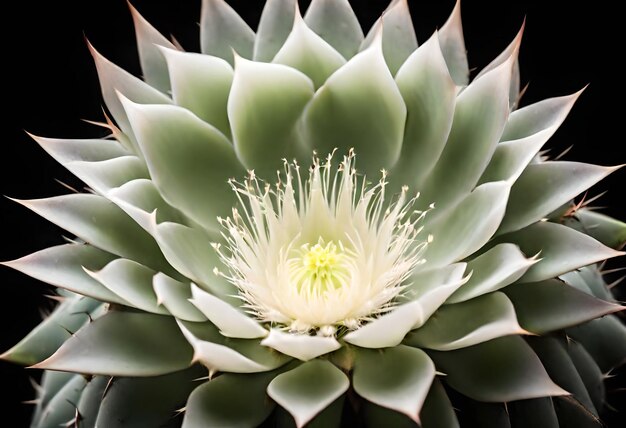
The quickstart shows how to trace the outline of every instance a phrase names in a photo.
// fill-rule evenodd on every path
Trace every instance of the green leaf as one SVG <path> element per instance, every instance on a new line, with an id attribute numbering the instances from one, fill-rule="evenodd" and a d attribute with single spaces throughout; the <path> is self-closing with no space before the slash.
<path id="1" fill-rule="evenodd" d="M 132 259 L 156 270 L 167 270 L 168 265 L 153 239 L 119 208 L 103 197 L 92 194 L 69 194 L 45 199 L 38 199 L 18 202 L 55 224 L 75 235 L 89 244 L 108 252 L 118 255 L 125 258 Z"/>
<path id="2" fill-rule="evenodd" d="M 236 374 L 224 374 L 197 387 L 191 394 L 187 402 L 183 428 L 225 427 L 242 428 L 257 428 L 269 415 L 275 406 L 274 402 L 267 399 L 266 389 L 271 380 L 276 376 L 276 372 L 240 375 Z"/>
<path id="3" fill-rule="evenodd" d="M 285 42 L 292 29 L 294 21 L 294 17 L 299 14 L 297 0 L 266 0 L 258 27 L 254 47 L 253 60 L 261 62 L 270 62 L 275 56 Z"/>
<path id="4" fill-rule="evenodd" d="M 565 340 L 554 337 L 528 337 L 527 341 L 539 357 L 550 376 L 556 383 L 571 393 L 574 398 L 590 412 L 597 416 L 598 413 L 575 366 L 567 352 Z"/>
<path id="5" fill-rule="evenodd" d="M 604 178 L 620 167 L 604 167 L 582 163 L 558 161 L 548 162 L 530 164 L 512 186 L 505 216 L 497 233 L 506 233 L 523 228 L 547 216 L 552 212 Z"/>
<path id="6" fill-rule="evenodd" d="M 101 401 L 101 404 L 96 423 L 98 427 L 116 428 L 127 427 L 139 428 L 152 427 L 179 426 L 175 421 L 180 418 L 178 411 L 184 407 L 188 397 L 196 386 L 195 381 L 206 373 L 200 366 L 195 366 L 189 369 L 165 375 L 145 378 L 114 378 Z"/>
<path id="7" fill-rule="evenodd" d="M 426 353 L 418 349 L 401 345 L 396 347 L 373 351 L 367 350 L 358 350 L 354 367 L 353 384 L 354 390 L 362 397 L 380 406 L 394 410 L 406 415 L 414 421 L 419 423 L 419 414 L 435 376 L 435 366 Z"/>
<path id="8" fill-rule="evenodd" d="M 130 154 L 118 141 L 111 139 L 61 139 L 41 137 L 29 134 L 37 143 L 41 147 L 58 162 L 64 165 L 69 162 L 78 161 L 97 162 L 125 156 Z"/>
<path id="9" fill-rule="evenodd" d="M 161 273 L 159 273 L 153 277 L 153 287 L 159 304 L 163 305 L 173 316 L 184 321 L 199 322 L 208 320 L 189 300 L 192 296 L 190 284 L 177 281 Z"/>
<path id="10" fill-rule="evenodd" d="M 234 60 L 233 55 L 233 49 L 237 54 L 247 58 L 252 58 L 255 36 L 254 32 L 228 3 L 224 0 L 203 0 L 200 24 L 200 43 L 202 53 L 219 57 L 227 61 L 232 65 Z"/>
<path id="11" fill-rule="evenodd" d="M 442 266 L 462 259 L 472 254 L 483 247 L 496 231 L 504 215 L 511 184 L 504 182 L 493 182 L 484 184 L 478 187 L 453 206 L 447 208 L 437 217 L 430 221 L 426 217 L 424 233 L 432 236 L 432 242 L 429 242 L 424 255 L 428 267 Z"/>
<path id="12" fill-rule="evenodd" d="M 48 371 L 43 371 L 41 384 L 35 387 L 35 390 L 37 394 L 37 401 L 31 424 L 32 426 L 36 427 L 40 420 L 45 409 L 47 408 L 48 404 L 56 395 L 69 381 L 78 376 L 73 373 Z"/>
<path id="13" fill-rule="evenodd" d="M 375 38 L 378 37 L 378 33 L 382 33 L 383 53 L 388 67 L 392 75 L 395 75 L 398 70 L 412 53 L 417 49 L 418 45 L 409 9 L 407 0 L 393 0 L 382 15 L 371 28 L 361 46 L 361 49 L 367 48 L 373 43 Z"/>
<path id="14" fill-rule="evenodd" d="M 528 427 L 539 428 L 559 428 L 559 423 L 552 400 L 550 397 L 532 399 L 517 401 L 511 403 L 507 403 L 507 410 L 509 414 L 510 421 L 513 428 L 524 428 Z"/>
<path id="15" fill-rule="evenodd" d="M 236 57 L 234 79 L 228 102 L 228 115 L 232 128 L 235 150 L 238 158 L 246 168 L 256 170 L 264 177 L 273 177 L 283 164 L 283 158 L 293 157 L 298 151 L 300 142 L 296 132 L 296 125 L 305 107 L 313 96 L 313 85 L 309 77 L 299 71 L 285 65 L 254 62 Z"/>
<path id="16" fill-rule="evenodd" d="M 603 274 L 599 265 L 589 265 L 562 275 L 559 278 L 579 290 L 603 300 L 611 302 L 615 302 L 615 297 L 610 290 L 604 279 Z"/>
<path id="17" fill-rule="evenodd" d="M 324 0 L 312 0 L 306 12 L 304 19 L 307 25 L 321 37 L 338 51 L 344 58 L 349 59 L 357 53 L 363 39 L 363 33 L 359 22 L 350 5 L 349 0 L 336 0 L 332 1 Z"/>
<path id="18" fill-rule="evenodd" d="M 69 171 L 88 185 L 92 189 L 96 192 L 103 195 L 113 189 L 133 180 L 149 178 L 149 174 L 143 161 L 136 156 L 123 156 L 117 158 L 95 162 L 77 161 L 68 162 L 64 165 Z"/>
<path id="19" fill-rule="evenodd" d="M 573 326 L 624 309 L 622 306 L 601 300 L 580 291 L 558 280 L 552 279 L 540 282 L 517 284 L 508 287 L 503 290 L 513 303 L 521 325 L 526 329 L 537 334 L 542 334 Z"/>
<path id="20" fill-rule="evenodd" d="M 447 143 L 428 179 L 420 190 L 421 194 L 420 200 L 426 205 L 434 203 L 441 212 L 472 191 L 478 182 L 497 146 L 508 117 L 508 93 L 511 74 L 512 58 L 475 81 L 457 96 L 452 126 Z"/>
<path id="21" fill-rule="evenodd" d="M 160 49 L 166 60 L 172 86 L 172 96 L 175 103 L 180 106 L 188 109 L 204 121 L 212 125 L 227 137 L 231 139 L 231 132 L 227 114 L 227 104 L 233 78 L 233 69 L 228 62 L 220 58 L 203 54 L 182 52 L 170 49 Z"/>
<path id="22" fill-rule="evenodd" d="M 317 357 L 337 350 L 341 348 L 341 344 L 333 337 L 314 336 L 285 332 L 272 328 L 269 334 L 261 343 L 261 345 L 270 347 L 282 353 L 304 361 L 308 361 Z"/>
<path id="23" fill-rule="evenodd" d="M 518 323 L 514 307 L 510 300 L 503 294 L 499 292 L 494 292 L 460 303 L 444 306 L 437 310 L 423 326 L 413 332 L 405 339 L 404 343 L 411 346 L 446 351 L 472 346 L 490 340 L 507 335 L 522 334 L 526 333 Z"/>
<path id="24" fill-rule="evenodd" d="M 74 419 L 76 415 L 75 403 L 77 403 L 84 388 L 87 382 L 83 376 L 75 375 L 52 397 L 47 405 L 42 411 L 40 418 L 32 423 L 30 427 L 37 428 L 57 428 L 60 426 L 64 426 Z"/>
<path id="25" fill-rule="evenodd" d="M 272 380 L 267 388 L 268 395 L 291 414 L 294 418 L 298 428 L 303 426 L 348 390 L 350 382 L 344 373 L 337 368 L 330 362 L 316 359 L 307 362 L 294 369 L 279 375 Z"/>
<path id="26" fill-rule="evenodd" d="M 526 282 L 535 282 L 555 277 L 580 267 L 624 254 L 605 246 L 591 237 L 564 226 L 549 222 L 538 222 L 519 231 L 500 236 L 492 242 L 510 242 L 519 246 L 523 253 L 532 255 L 539 254 L 540 260 L 529 269 L 519 281 Z"/>
<path id="27" fill-rule="evenodd" d="M 353 147 L 357 155 L 359 170 L 371 177 L 379 176 L 381 168 L 391 168 L 398 160 L 402 144 L 406 114 L 406 108 L 400 92 L 384 61 L 380 37 L 369 48 L 353 57 L 348 63 L 332 75 L 318 91 L 305 111 L 303 129 L 310 149 L 316 149 L 322 156 L 336 149 L 344 155 Z"/>
<path id="28" fill-rule="evenodd" d="M 135 7 L 128 3 L 133 18 L 140 62 L 143 73 L 144 80 L 153 87 L 167 94 L 170 89 L 170 81 L 165 60 L 159 49 L 160 46 L 172 49 L 177 49 L 169 40 L 162 35 L 146 20 L 139 13 Z"/>
<path id="29" fill-rule="evenodd" d="M 78 413 L 80 414 L 80 428 L 95 428 L 98 415 L 103 397 L 104 397 L 107 386 L 112 379 L 104 376 L 97 376 L 91 378 L 83 390 L 78 401 L 77 406 Z"/>
<path id="30" fill-rule="evenodd" d="M 174 372 L 188 367 L 192 357 L 191 348 L 180 333 L 173 318 L 164 316 L 141 313 L 113 311 L 85 326 L 63 344 L 51 357 L 31 367 L 41 369 L 116 376 L 154 376 Z"/>
<path id="31" fill-rule="evenodd" d="M 329 44 L 308 27 L 298 12 L 295 18 L 293 28 L 287 39 L 271 62 L 287 65 L 300 71 L 308 76 L 313 82 L 316 89 L 322 86 L 329 76 L 345 64 L 346 60 Z"/>
<path id="32" fill-rule="evenodd" d="M 568 394 L 552 381 L 537 356 L 520 336 L 506 336 L 470 347 L 457 350 L 444 352 L 438 351 L 427 352 L 435 362 L 437 369 L 443 371 L 446 375 L 445 380 L 452 388 L 473 399 L 486 402 L 505 402 L 525 399 Z"/>
<path id="33" fill-rule="evenodd" d="M 141 105 L 125 100 L 124 106 L 128 114 L 154 183 L 166 201 L 206 228 L 213 229 L 217 227 L 216 216 L 229 214 L 235 200 L 234 193 L 228 183 L 228 179 L 243 175 L 243 170 L 230 143 L 222 133 L 212 126 L 204 122 L 187 110 L 176 106 L 152 105 Z"/>
<path id="34" fill-rule="evenodd" d="M 101 268 L 114 259 L 115 256 L 88 245 L 82 244 L 65 244 L 44 249 L 16 260 L 1 263 L 36 279 L 58 287 L 105 302 L 110 302 L 122 304 L 127 304 L 127 302 L 101 285 L 87 274 L 84 269 L 96 270 Z"/>
<path id="35" fill-rule="evenodd" d="M 49 357 L 76 331 L 89 321 L 90 314 L 102 303 L 82 296 L 65 297 L 54 311 L 17 344 L 0 356 L 1 359 L 24 365 L 32 365 Z"/>
<path id="36" fill-rule="evenodd" d="M 560 427 L 575 428 L 600 428 L 605 426 L 600 419 L 592 413 L 588 411 L 576 400 L 572 397 L 558 397 L 553 400 L 559 421 Z"/>
<path id="37" fill-rule="evenodd" d="M 88 274 L 99 282 L 112 292 L 118 295 L 131 306 L 147 312 L 158 314 L 169 315 L 169 312 L 158 304 L 157 299 L 152 286 L 152 280 L 156 272 L 136 262 L 126 259 L 116 259 L 108 264 L 100 270 L 94 271 L 86 270 Z"/>
<path id="38" fill-rule="evenodd" d="M 194 284 L 191 285 L 192 296 L 191 303 L 195 306 L 214 324 L 219 328 L 221 334 L 227 337 L 246 339 L 252 339 L 265 337 L 268 332 L 255 320 L 248 315 L 224 301 L 202 290 Z"/>
<path id="39" fill-rule="evenodd" d="M 411 189 L 420 189 L 421 184 L 430 172 L 444 149 L 451 128 L 456 100 L 456 87 L 449 74 L 439 44 L 439 38 L 435 34 L 409 57 L 397 73 L 395 79 L 407 108 L 407 119 L 401 155 L 389 178 L 398 188 L 403 185 L 409 185 Z"/>
<path id="40" fill-rule="evenodd" d="M 626 362 L 626 328 L 620 320 L 615 316 L 606 316 L 575 327 L 570 328 L 566 331 L 569 336 L 583 345 L 586 350 L 593 358 L 604 374 L 607 373 L 614 368 L 623 364 Z"/>
<path id="41" fill-rule="evenodd" d="M 436 377 L 432 384 L 425 401 L 420 416 L 422 428 L 459 428 L 459 423 L 454 409 L 441 382 Z"/>
<path id="42" fill-rule="evenodd" d="M 588 235 L 608 246 L 615 249 L 621 249 L 626 243 L 626 224 L 601 213 L 583 207 L 577 210 L 572 217 L 566 218 L 564 224 Z"/>
<path id="43" fill-rule="evenodd" d="M 487 293 L 496 291 L 518 280 L 533 264 L 537 262 L 537 258 L 526 258 L 516 245 L 506 243 L 497 245 L 474 259 L 468 262 L 467 271 L 472 273 L 467 282 L 448 299 L 446 303 L 457 303 L 469 300 Z"/>
<path id="44" fill-rule="evenodd" d="M 605 377 L 593 358 L 580 343 L 571 340 L 567 342 L 566 349 L 578 373 L 586 388 L 595 408 L 600 411 L 604 410 L 606 395 L 604 382 Z"/>
<path id="45" fill-rule="evenodd" d="M 461 1 L 457 0 L 454 8 L 449 18 L 438 33 L 439 38 L 443 55 L 447 64 L 450 74 L 457 86 L 466 86 L 469 82 L 469 68 L 463 33 L 461 14 Z"/>

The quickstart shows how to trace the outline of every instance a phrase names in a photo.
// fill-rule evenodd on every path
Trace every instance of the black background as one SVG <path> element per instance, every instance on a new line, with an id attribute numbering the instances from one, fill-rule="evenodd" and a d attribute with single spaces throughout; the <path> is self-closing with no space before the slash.
<path id="1" fill-rule="evenodd" d="M 70 138 L 103 136 L 102 131 L 84 123 L 81 119 L 101 120 L 101 100 L 95 71 L 84 41 L 84 35 L 107 57 L 136 75 L 140 74 L 131 19 L 124 0 L 23 1 L 3 6 L 2 44 L 1 57 L 3 108 L 0 147 L 0 194 L 18 198 L 34 198 L 50 196 L 66 191 L 54 179 L 80 187 L 80 183 L 50 158 L 25 134 L 24 129 L 39 135 Z M 548 97 L 572 93 L 591 83 L 562 127 L 547 145 L 554 156 L 573 144 L 565 159 L 607 165 L 625 163 L 623 106 L 624 70 L 614 62 L 623 55 L 622 15 L 609 9 L 606 2 L 573 2 L 565 0 L 464 1 L 463 16 L 470 67 L 480 70 L 512 40 L 526 15 L 527 25 L 521 52 L 522 83 L 531 83 L 522 105 Z M 27 333 L 40 319 L 40 310 L 52 306 L 43 295 L 47 289 L 43 284 L 0 266 L 0 351 L 6 350 Z M 62 231 L 34 214 L 3 197 L 0 201 L 0 260 L 10 260 L 62 241 Z M 134 0 L 134 4 L 149 21 L 165 34 L 173 34 L 187 50 L 196 52 L 200 1 L 152 0 Z M 31 409 L 20 402 L 34 397 L 28 374 L 21 368 L 0 361 L 0 387 L 7 400 L 0 400 L 2 426 L 26 426 Z M 423 42 L 443 23 L 452 9 L 455 0 L 409 0 L 419 41 Z M 624 184 L 626 172 L 619 171 L 594 188 L 591 195 L 610 190 L 599 202 L 608 214 L 625 219 Z M 353 1 L 355 11 L 367 29 L 388 3 L 383 0 Z M 229 0 L 254 29 L 262 8 L 262 1 Z M 618 426 L 619 417 L 612 415 L 611 426 Z M 308 1 L 301 1 L 301 7 L 304 11 Z"/>

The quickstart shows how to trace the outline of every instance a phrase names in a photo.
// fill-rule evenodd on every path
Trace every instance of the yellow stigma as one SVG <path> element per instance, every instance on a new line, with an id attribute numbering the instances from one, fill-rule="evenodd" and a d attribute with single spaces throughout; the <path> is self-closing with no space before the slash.
<path id="1" fill-rule="evenodd" d="M 345 251 L 342 245 L 337 246 L 333 241 L 326 243 L 320 238 L 316 245 L 304 244 L 301 248 L 299 260 L 291 260 L 293 267 L 297 263 L 301 265 L 295 269 L 294 281 L 299 290 L 305 288 L 317 293 L 339 288 L 345 283 L 348 273 L 345 264 Z"/>

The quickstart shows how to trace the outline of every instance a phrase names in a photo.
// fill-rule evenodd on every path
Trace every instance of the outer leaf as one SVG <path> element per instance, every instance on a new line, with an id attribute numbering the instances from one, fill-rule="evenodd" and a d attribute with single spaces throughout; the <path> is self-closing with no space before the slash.
<path id="1" fill-rule="evenodd" d="M 559 428 L 559 423 L 552 400 L 549 396 L 544 398 L 538 398 L 534 399 L 517 401 L 512 403 L 507 403 L 507 408 L 509 415 L 512 428 L 523 428 L 527 427 L 540 428 Z"/>
<path id="2" fill-rule="evenodd" d="M 349 0 L 336 0 L 332 1 L 324 0 L 312 0 L 307 10 L 304 18 L 307 25 L 340 53 L 344 58 L 348 59 L 356 54 L 363 39 L 363 33 L 359 22 L 350 5 Z"/>
<path id="3" fill-rule="evenodd" d="M 359 350 L 355 364 L 353 382 L 354 389 L 362 397 L 380 406 L 397 411 L 406 415 L 416 422 L 419 422 L 419 414 L 435 376 L 435 366 L 428 356 L 421 350 L 401 345 L 396 347 L 379 351 Z"/>
<path id="4" fill-rule="evenodd" d="M 295 69 L 279 64 L 269 64 L 250 61 L 236 57 L 234 80 L 228 102 L 228 114 L 232 128 L 235 150 L 239 159 L 247 168 L 259 170 L 261 173 L 274 175 L 283 163 L 282 158 L 291 157 L 298 148 L 299 141 L 296 132 L 295 126 L 306 105 L 313 96 L 314 89 L 311 81 L 306 75 Z"/>
<path id="5" fill-rule="evenodd" d="M 197 385 L 193 382 L 205 372 L 198 365 L 189 369 L 166 375 L 146 378 L 114 378 L 101 401 L 101 405 L 96 423 L 98 427 L 124 428 L 161 427 L 177 425 L 175 420 L 181 417 L 176 413 L 184 406 L 187 398 Z"/>
<path id="6" fill-rule="evenodd" d="M 384 61 L 380 38 L 378 38 L 371 47 L 353 57 L 346 65 L 333 74 L 318 91 L 305 112 L 304 129 L 309 148 L 316 149 L 321 153 L 329 153 L 336 149 L 341 153 L 347 153 L 349 149 L 354 148 L 359 158 L 359 169 L 372 176 L 378 175 L 381 168 L 390 168 L 395 164 L 400 154 L 406 117 L 406 107 L 399 91 Z"/>
<path id="7" fill-rule="evenodd" d="M 36 426 L 41 419 L 42 415 L 48 404 L 67 383 L 72 379 L 77 376 L 73 373 L 47 371 L 42 374 L 42 380 L 39 386 L 41 388 L 36 388 L 37 396 L 37 402 L 31 423 L 31 425 Z"/>
<path id="8" fill-rule="evenodd" d="M 220 329 L 220 333 L 226 337 L 246 339 L 251 339 L 265 337 L 268 333 L 258 322 L 226 302 L 202 290 L 193 283 L 191 287 L 193 297 L 190 301 L 194 305 L 214 324 Z"/>
<path id="9" fill-rule="evenodd" d="M 513 185 L 505 216 L 498 232 L 505 233 L 523 228 L 547 216 L 552 212 L 604 178 L 620 167 L 603 167 L 582 163 L 557 161 L 559 162 L 545 162 L 529 165 Z"/>
<path id="10" fill-rule="evenodd" d="M 46 359 L 56 351 L 72 334 L 89 321 L 90 313 L 102 303 L 82 296 L 72 296 L 64 299 L 49 316 L 17 344 L 0 356 L 1 359 L 24 365 L 31 365 Z"/>
<path id="11" fill-rule="evenodd" d="M 471 346 L 506 335 L 525 334 L 524 330 L 519 326 L 513 304 L 505 295 L 499 292 L 494 292 L 462 303 L 444 306 L 435 313 L 425 325 L 411 333 L 405 340 L 406 345 L 445 351 Z"/>
<path id="12" fill-rule="evenodd" d="M 208 320 L 189 300 L 192 296 L 190 285 L 179 282 L 159 272 L 153 279 L 153 287 L 157 298 L 157 302 L 162 305 L 175 317 L 184 321 L 199 322 Z"/>
<path id="13" fill-rule="evenodd" d="M 100 194 L 105 194 L 112 189 L 122 185 L 127 182 L 138 179 L 145 179 L 149 177 L 148 172 L 142 160 L 136 156 L 124 156 L 103 161 L 93 162 L 75 161 L 66 163 L 64 166 L 73 174 L 79 178 L 95 191 Z"/>
<path id="14" fill-rule="evenodd" d="M 297 0 L 269 0 L 265 3 L 259 24 L 255 41 L 253 59 L 262 62 L 270 62 L 285 42 L 293 26 L 295 14 L 299 14 Z"/>
<path id="15" fill-rule="evenodd" d="M 509 336 L 496 339 L 470 347 L 448 352 L 430 351 L 429 354 L 439 369 L 446 373 L 445 381 L 453 388 L 473 399 L 488 402 L 505 402 L 524 399 L 568 394 L 550 379 L 539 359 L 523 339 L 517 336 Z"/>
<path id="16" fill-rule="evenodd" d="M 251 58 L 252 56 L 255 34 L 240 16 L 228 4 L 225 0 L 203 0 L 202 5 L 202 12 L 200 24 L 200 35 L 201 49 L 202 53 L 219 57 L 233 64 L 233 50 L 243 57 Z"/>
<path id="17" fill-rule="evenodd" d="M 524 254 L 540 254 L 541 260 L 530 268 L 521 279 L 522 282 L 534 282 L 555 277 L 564 273 L 595 262 L 624 254 L 609 248 L 592 238 L 567 227 L 558 224 L 547 222 L 539 222 L 519 231 L 500 236 L 495 242 L 510 242 L 518 245 Z"/>
<path id="18" fill-rule="evenodd" d="M 190 347 L 180 333 L 174 320 L 170 317 L 142 313 L 120 312 L 111 312 L 89 324 L 64 343 L 53 356 L 31 367 L 52 370 L 58 370 L 82 373 L 121 376 L 154 376 L 181 370 L 187 367 L 192 356 Z"/>
<path id="19" fill-rule="evenodd" d="M 267 388 L 267 392 L 270 397 L 292 414 L 298 428 L 302 427 L 324 409 L 348 390 L 350 382 L 346 376 L 330 362 L 322 360 L 314 360 L 304 363 L 295 369 L 279 375 L 271 381 Z"/>
<path id="20" fill-rule="evenodd" d="M 57 428 L 66 424 L 75 418 L 75 406 L 86 384 L 85 378 L 76 374 L 54 395 L 48 404 L 43 410 L 39 419 L 36 424 L 34 422 L 31 426 L 38 428 Z"/>
<path id="21" fill-rule="evenodd" d="M 585 324 L 570 328 L 567 331 L 568 336 L 581 343 L 599 366 L 603 373 L 607 373 L 614 368 L 626 362 L 626 328 L 618 318 L 614 316 L 607 316 L 603 318 L 593 320 Z"/>
<path id="22" fill-rule="evenodd" d="M 212 126 L 207 124 L 185 109 L 175 106 L 137 105 L 125 99 L 124 104 L 155 184 L 167 202 L 180 209 L 191 218 L 208 229 L 217 228 L 216 216 L 228 214 L 235 200 L 234 194 L 227 182 L 231 177 L 243 175 L 242 169 L 236 157 L 232 146 L 225 136 Z M 207 194 L 213 196 L 208 199 Z"/>
<path id="23" fill-rule="evenodd" d="M 300 334 L 285 333 L 275 329 L 271 329 L 269 335 L 260 344 L 270 347 L 282 353 L 299 359 L 303 361 L 307 361 L 341 348 L 341 344 L 333 337 L 312 336 Z"/>
<path id="24" fill-rule="evenodd" d="M 461 1 L 457 0 L 454 8 L 450 16 L 446 22 L 441 28 L 438 34 L 443 54 L 452 77 L 457 86 L 466 86 L 469 82 L 469 68 L 463 33 L 461 14 Z"/>
<path id="25" fill-rule="evenodd" d="M 513 58 L 509 60 L 475 81 L 458 96 L 451 131 L 446 145 L 437 163 L 424 187 L 419 190 L 423 193 L 420 199 L 426 204 L 435 203 L 440 210 L 459 200 L 473 189 L 487 166 L 501 136 L 508 117 L 508 94 Z"/>
<path id="26" fill-rule="evenodd" d="M 69 162 L 76 161 L 98 162 L 128 155 L 130 154 L 118 141 L 110 139 L 58 139 L 41 137 L 29 134 L 40 146 L 58 162 L 64 165 Z"/>
<path id="27" fill-rule="evenodd" d="M 558 280 L 547 280 L 542 282 L 512 285 L 504 290 L 513 303 L 521 325 L 528 330 L 538 334 L 542 334 L 573 326 L 624 309 L 622 306 L 601 300 L 580 291 Z"/>
<path id="28" fill-rule="evenodd" d="M 579 374 L 596 409 L 601 410 L 604 408 L 606 395 L 604 380 L 604 375 L 592 357 L 581 344 L 574 341 L 568 341 L 567 346 L 567 351 Z"/>
<path id="29" fill-rule="evenodd" d="M 510 244 L 499 244 L 494 247 L 485 253 L 468 262 L 467 271 L 472 273 L 468 281 L 447 300 L 447 303 L 457 303 L 471 299 L 500 289 L 518 280 L 533 264 L 537 262 L 536 258 L 526 258 L 516 245 Z"/>
<path id="30" fill-rule="evenodd" d="M 605 301 L 614 302 L 615 298 L 611 292 L 603 277 L 601 269 L 598 265 L 590 265 L 579 269 L 572 271 L 560 276 L 559 278 L 568 284 L 586 293 Z"/>
<path id="31" fill-rule="evenodd" d="M 298 12 L 295 18 L 293 28 L 287 39 L 271 62 L 287 65 L 300 71 L 310 77 L 314 84 L 315 88 L 322 86 L 329 76 L 345 64 L 346 60 L 329 44 L 308 27 Z"/>
<path id="32" fill-rule="evenodd" d="M 623 247 L 626 242 L 626 224 L 610 217 L 592 210 L 585 208 L 578 209 L 572 218 L 565 219 L 564 224 L 591 236 L 606 245 L 612 248 L 619 249 Z"/>
<path id="33" fill-rule="evenodd" d="M 601 420 L 592 413 L 587 410 L 576 400 L 572 397 L 558 397 L 553 400 L 559 421 L 560 426 L 570 428 L 600 428 L 604 426 Z"/>
<path id="34" fill-rule="evenodd" d="M 401 155 L 390 179 L 399 185 L 407 185 L 419 190 L 423 181 L 432 169 L 444 148 L 451 128 L 456 99 L 456 87 L 450 76 L 441 52 L 438 35 L 434 34 L 430 39 L 413 53 L 409 57 L 397 73 L 395 79 L 407 107 L 407 119 Z"/>
<path id="35" fill-rule="evenodd" d="M 95 428 L 98 415 L 104 394 L 111 378 L 103 376 L 98 376 L 91 378 L 82 392 L 80 398 L 76 404 L 77 410 L 80 415 L 80 420 L 81 428 Z"/>
<path id="36" fill-rule="evenodd" d="M 165 60 L 158 47 L 159 46 L 173 49 L 177 49 L 171 42 L 157 31 L 148 21 L 143 18 L 133 6 L 129 2 L 129 7 L 133 18 L 137 42 L 139 57 L 145 81 L 155 88 L 165 93 L 170 90 L 170 81 Z"/>
<path id="37" fill-rule="evenodd" d="M 381 18 L 379 18 L 370 30 L 363 43 L 361 48 L 367 48 L 372 44 L 378 33 L 382 32 L 383 53 L 388 67 L 392 75 L 395 75 L 398 70 L 405 61 L 418 46 L 409 9 L 407 0 L 393 0 L 388 7 Z"/>
<path id="38" fill-rule="evenodd" d="M 260 425 L 269 415 L 275 406 L 273 402 L 267 399 L 266 392 L 267 386 L 276 374 L 275 372 L 241 375 L 235 374 L 224 374 L 197 387 L 188 398 L 183 428 L 203 428 L 209 426 L 222 427 L 254 428 Z"/>
<path id="39" fill-rule="evenodd" d="M 227 114 L 227 103 L 233 79 L 233 69 L 228 62 L 220 58 L 208 55 L 181 52 L 170 49 L 160 49 L 166 60 L 172 84 L 172 97 L 177 105 L 187 108 L 203 120 L 212 125 L 230 139 L 231 132 Z"/>
<path id="40" fill-rule="evenodd" d="M 421 426 L 424 428 L 459 428 L 459 423 L 456 416 L 455 411 L 451 403 L 441 382 L 435 377 L 423 406 L 421 414 Z"/>
<path id="41" fill-rule="evenodd" d="M 1 263 L 4 265 L 17 270 L 36 279 L 67 290 L 102 301 L 123 304 L 127 304 L 127 302 L 104 287 L 88 275 L 83 268 L 98 270 L 115 258 L 115 256 L 88 245 L 80 244 L 66 244 L 58 246 L 51 247 L 13 261 Z"/>

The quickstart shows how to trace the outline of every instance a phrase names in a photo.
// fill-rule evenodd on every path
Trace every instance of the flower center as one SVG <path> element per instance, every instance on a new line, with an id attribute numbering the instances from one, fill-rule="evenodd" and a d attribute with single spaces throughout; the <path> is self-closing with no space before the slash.
<path id="1" fill-rule="evenodd" d="M 364 177 L 358 177 L 354 165 L 354 152 L 334 166 L 330 155 L 323 165 L 316 157 L 307 180 L 302 179 L 297 162 L 286 163 L 284 174 L 278 173 L 279 183 L 273 187 L 257 179 L 252 171 L 244 183 L 230 182 L 240 201 L 240 207 L 233 209 L 232 217 L 220 220 L 226 245 L 215 245 L 227 272 L 216 271 L 236 286 L 247 310 L 258 319 L 295 331 L 332 335 L 341 327 L 352 329 L 390 310 L 416 267 L 424 261 L 421 256 L 428 241 L 417 239 L 421 229 L 417 225 L 426 212 L 411 210 L 415 198 L 407 198 L 407 188 L 390 200 L 385 198 L 385 173 L 377 185 L 368 187 Z"/>

